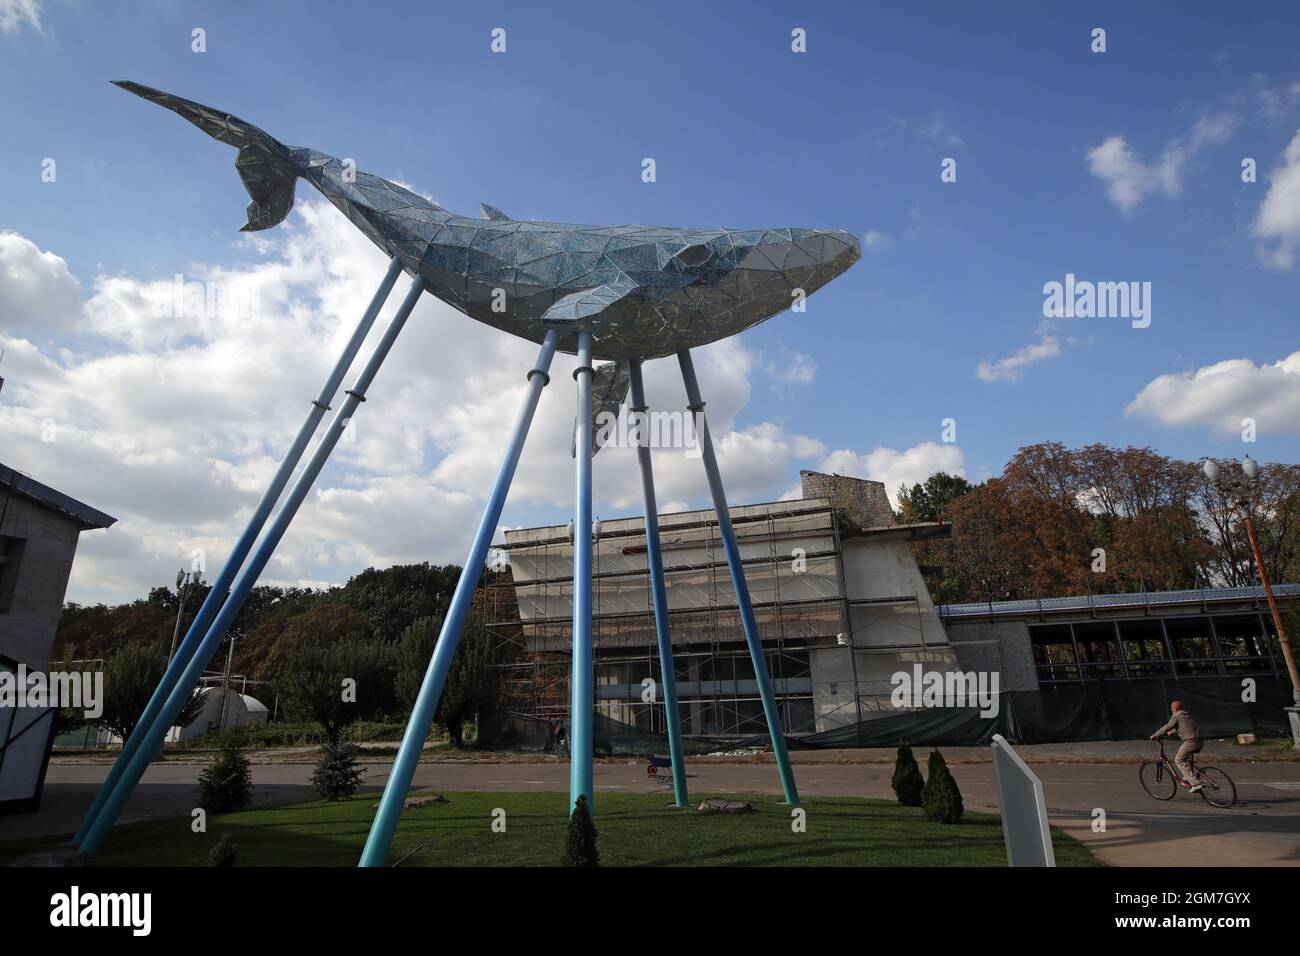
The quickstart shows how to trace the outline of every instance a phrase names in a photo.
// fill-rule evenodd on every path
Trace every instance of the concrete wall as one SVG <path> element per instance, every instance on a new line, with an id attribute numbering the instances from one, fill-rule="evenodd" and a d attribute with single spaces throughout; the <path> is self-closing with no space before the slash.
<path id="1" fill-rule="evenodd" d="M 43 670 L 47 667 L 79 535 L 78 524 L 65 516 L 20 496 L 15 495 L 9 498 L 3 534 L 25 540 L 9 613 L 0 614 L 0 654 Z"/>

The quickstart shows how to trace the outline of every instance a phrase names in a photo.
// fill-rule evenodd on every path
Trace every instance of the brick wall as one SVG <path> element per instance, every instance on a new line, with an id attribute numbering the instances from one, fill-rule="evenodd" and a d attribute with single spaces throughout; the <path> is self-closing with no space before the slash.
<path id="1" fill-rule="evenodd" d="M 1033 661 L 1027 624 L 1022 621 L 949 621 L 945 622 L 949 640 L 956 652 L 963 671 L 1000 671 L 1000 689 L 1009 691 L 1038 690 L 1037 669 Z"/>
<path id="2" fill-rule="evenodd" d="M 838 475 L 830 475 L 801 469 L 800 476 L 803 498 L 829 498 L 842 523 L 850 527 L 880 527 L 894 524 L 894 515 L 882 482 L 873 481 Z"/>

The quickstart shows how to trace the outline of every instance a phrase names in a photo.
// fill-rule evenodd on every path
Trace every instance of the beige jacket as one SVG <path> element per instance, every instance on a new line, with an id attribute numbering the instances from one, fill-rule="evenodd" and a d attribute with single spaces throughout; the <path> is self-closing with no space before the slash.
<path id="1" fill-rule="evenodd" d="M 1169 721 L 1156 733 L 1157 738 L 1176 728 L 1179 738 L 1184 741 L 1200 739 L 1199 730 L 1191 714 L 1186 710 L 1175 712 Z"/>

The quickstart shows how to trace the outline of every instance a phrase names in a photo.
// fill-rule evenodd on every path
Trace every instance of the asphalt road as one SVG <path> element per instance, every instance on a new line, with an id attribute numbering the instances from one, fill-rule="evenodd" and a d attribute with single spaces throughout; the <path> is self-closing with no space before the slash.
<path id="1" fill-rule="evenodd" d="M 1043 781 L 1052 822 L 1089 846 L 1103 862 L 1124 866 L 1228 866 L 1300 864 L 1300 762 L 1224 764 L 1238 786 L 1239 805 L 1221 811 L 1182 791 L 1169 803 L 1154 802 L 1138 785 L 1136 764 L 1035 763 L 1032 768 Z M 74 831 L 108 768 L 103 764 L 55 763 L 50 765 L 40 813 L 0 816 L 0 840 Z M 414 777 L 417 789 L 484 791 L 541 789 L 563 792 L 568 786 L 568 764 L 558 760 L 541 763 L 505 763 L 441 760 L 422 764 Z M 152 764 L 122 817 L 124 821 L 190 811 L 199 765 L 191 763 Z M 802 795 L 848 795 L 891 798 L 888 765 L 797 764 L 795 770 Z M 698 757 L 688 765 L 692 793 L 780 793 L 776 767 L 769 763 L 724 763 Z M 258 804 L 312 799 L 309 764 L 255 764 L 252 768 Z M 969 809 L 996 812 L 996 792 L 991 764 L 950 764 Z M 595 777 L 597 790 L 648 791 L 651 786 L 641 761 L 596 764 Z M 368 788 L 376 790 L 385 782 L 390 764 L 384 760 L 364 763 Z M 1093 831 L 1094 809 L 1105 810 L 1105 832 Z"/>

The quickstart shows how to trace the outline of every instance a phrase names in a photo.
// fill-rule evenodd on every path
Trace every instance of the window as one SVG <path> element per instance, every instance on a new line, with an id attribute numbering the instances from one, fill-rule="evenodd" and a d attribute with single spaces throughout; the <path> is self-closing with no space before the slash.
<path id="1" fill-rule="evenodd" d="M 18 575 L 25 543 L 24 539 L 5 536 L 0 536 L 0 614 L 7 614 L 10 609 Z"/>
<path id="2" fill-rule="evenodd" d="M 1041 625 L 1029 627 L 1032 652 L 1038 671 L 1039 680 L 1045 682 L 1079 680 L 1074 644 L 1068 625 Z"/>
<path id="3" fill-rule="evenodd" d="M 1210 627 L 1208 618 L 1200 616 L 1188 618 L 1165 618 L 1166 628 L 1175 658 L 1180 660 L 1198 660 L 1202 663 L 1215 657 L 1210 637 Z M 1218 670 L 1213 664 L 1208 670 L 1200 666 L 1194 669 L 1178 664 L 1178 671 L 1183 674 L 1196 673 L 1213 673 Z"/>

